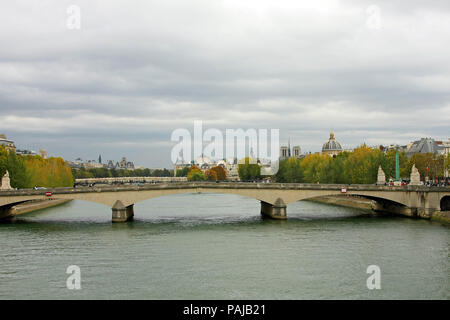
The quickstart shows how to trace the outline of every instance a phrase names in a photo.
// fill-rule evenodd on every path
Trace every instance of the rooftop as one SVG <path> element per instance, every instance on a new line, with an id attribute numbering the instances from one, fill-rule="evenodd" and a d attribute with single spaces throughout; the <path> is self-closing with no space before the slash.
<path id="1" fill-rule="evenodd" d="M 423 138 L 420 140 L 414 141 L 411 146 L 406 150 L 407 154 L 424 153 L 434 153 L 440 151 L 442 147 L 442 145 L 438 145 L 438 144 L 434 139 L 430 138 Z"/>

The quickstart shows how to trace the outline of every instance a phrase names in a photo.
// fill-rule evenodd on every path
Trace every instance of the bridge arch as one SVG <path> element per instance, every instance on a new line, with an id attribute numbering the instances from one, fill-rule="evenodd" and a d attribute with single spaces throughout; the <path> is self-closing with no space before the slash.
<path id="1" fill-rule="evenodd" d="M 290 193 L 288 189 L 282 197 L 286 204 L 292 203 L 297 201 L 315 199 L 313 198 L 332 196 L 346 195 L 351 196 L 356 196 L 376 201 L 377 202 L 388 202 L 400 206 L 408 206 L 410 202 L 408 197 L 398 193 L 399 192 L 384 192 L 380 195 L 373 191 L 349 191 L 346 193 L 342 193 L 341 190 L 328 190 L 325 189 L 321 190 L 294 190 Z"/>
<path id="2" fill-rule="evenodd" d="M 61 199 L 74 199 L 90 201 L 102 204 L 112 207 L 118 199 L 126 206 L 134 204 L 141 201 L 170 194 L 193 193 L 205 192 L 212 193 L 234 194 L 251 198 L 273 204 L 280 198 L 287 204 L 300 200 L 304 200 L 322 196 L 332 196 L 341 194 L 341 187 L 337 185 L 317 186 L 319 185 L 303 185 L 297 188 L 295 184 L 251 184 L 223 183 L 218 184 L 210 183 L 197 183 L 181 184 L 169 184 L 142 188 L 138 187 L 100 188 L 85 188 L 81 189 L 69 188 L 49 189 L 48 191 L 52 192 L 52 198 Z M 388 190 L 350 190 L 345 194 L 370 198 L 374 200 L 386 199 L 402 205 L 409 205 L 411 196 L 404 192 Z M 22 191 L 19 193 L 10 192 L 13 194 L 0 197 L 0 206 L 15 202 L 37 199 L 46 199 L 45 193 L 32 191 L 28 193 Z"/>
<path id="3" fill-rule="evenodd" d="M 440 201 L 440 210 L 443 211 L 450 211 L 450 196 L 448 195 L 444 196 L 443 196 Z"/>
<path id="4" fill-rule="evenodd" d="M 358 194 L 354 193 L 356 194 L 348 194 L 349 197 L 357 197 L 365 199 L 374 201 L 377 203 L 385 203 L 401 207 L 405 207 L 407 206 L 403 203 L 393 200 L 387 198 L 368 195 L 362 194 Z M 325 197 L 335 196 L 342 195 L 342 194 L 331 193 L 329 194 L 323 195 L 315 197 L 309 198 L 303 198 L 296 201 L 308 200 L 312 200 L 316 198 Z"/>
<path id="5" fill-rule="evenodd" d="M 393 199 L 390 197 L 385 197 L 375 196 L 363 194 L 352 194 L 352 196 L 355 196 L 363 198 L 374 201 L 379 204 L 384 204 L 397 206 L 402 207 L 407 207 L 407 205 L 401 200 L 395 198 Z"/>

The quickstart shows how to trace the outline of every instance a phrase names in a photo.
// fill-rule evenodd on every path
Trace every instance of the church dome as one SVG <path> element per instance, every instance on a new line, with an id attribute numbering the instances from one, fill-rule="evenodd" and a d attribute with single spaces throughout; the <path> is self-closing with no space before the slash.
<path id="1" fill-rule="evenodd" d="M 329 140 L 325 143 L 324 143 L 322 148 L 322 152 L 331 151 L 341 151 L 343 150 L 341 144 L 335 139 L 333 131 L 332 133 L 331 131 Z"/>
<path id="2" fill-rule="evenodd" d="M 196 163 L 200 165 L 206 164 L 208 165 L 212 164 L 212 162 L 210 158 L 202 155 L 202 156 L 197 157 L 196 159 Z"/>

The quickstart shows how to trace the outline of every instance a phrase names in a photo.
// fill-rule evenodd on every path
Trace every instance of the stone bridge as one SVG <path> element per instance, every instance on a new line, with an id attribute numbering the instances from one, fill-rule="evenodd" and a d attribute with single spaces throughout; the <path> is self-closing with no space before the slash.
<path id="1" fill-rule="evenodd" d="M 56 199 L 75 199 L 95 202 L 103 204 L 112 208 L 112 222 L 124 222 L 132 219 L 134 215 L 133 205 L 140 201 L 167 195 L 185 193 L 203 193 L 207 192 L 239 195 L 256 199 L 261 202 L 261 215 L 275 219 L 287 219 L 286 208 L 288 204 L 299 200 L 310 199 L 323 196 L 330 196 L 344 194 L 358 196 L 376 201 L 376 210 L 387 211 L 414 216 L 429 218 L 434 212 L 439 211 L 449 210 L 450 198 L 450 188 L 415 186 L 400 187 L 369 185 L 351 185 L 276 183 L 208 182 L 178 182 L 176 183 L 164 183 L 139 186 L 120 186 L 60 188 L 41 190 L 24 189 L 20 190 L 0 191 L 0 217 L 7 217 L 11 207 L 29 200 L 45 199 L 49 197 Z"/>

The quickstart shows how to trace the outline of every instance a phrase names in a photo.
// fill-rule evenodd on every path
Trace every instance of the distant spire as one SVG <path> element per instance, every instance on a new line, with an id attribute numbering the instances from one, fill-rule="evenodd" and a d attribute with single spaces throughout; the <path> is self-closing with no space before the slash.
<path id="1" fill-rule="evenodd" d="M 102 162 L 102 159 L 100 154 L 98 160 L 99 164 L 103 163 Z"/>
<path id="2" fill-rule="evenodd" d="M 253 140 L 250 136 L 249 140 L 250 138 L 249 142 L 250 150 L 250 157 L 251 159 L 255 158 L 253 148 Z"/>

